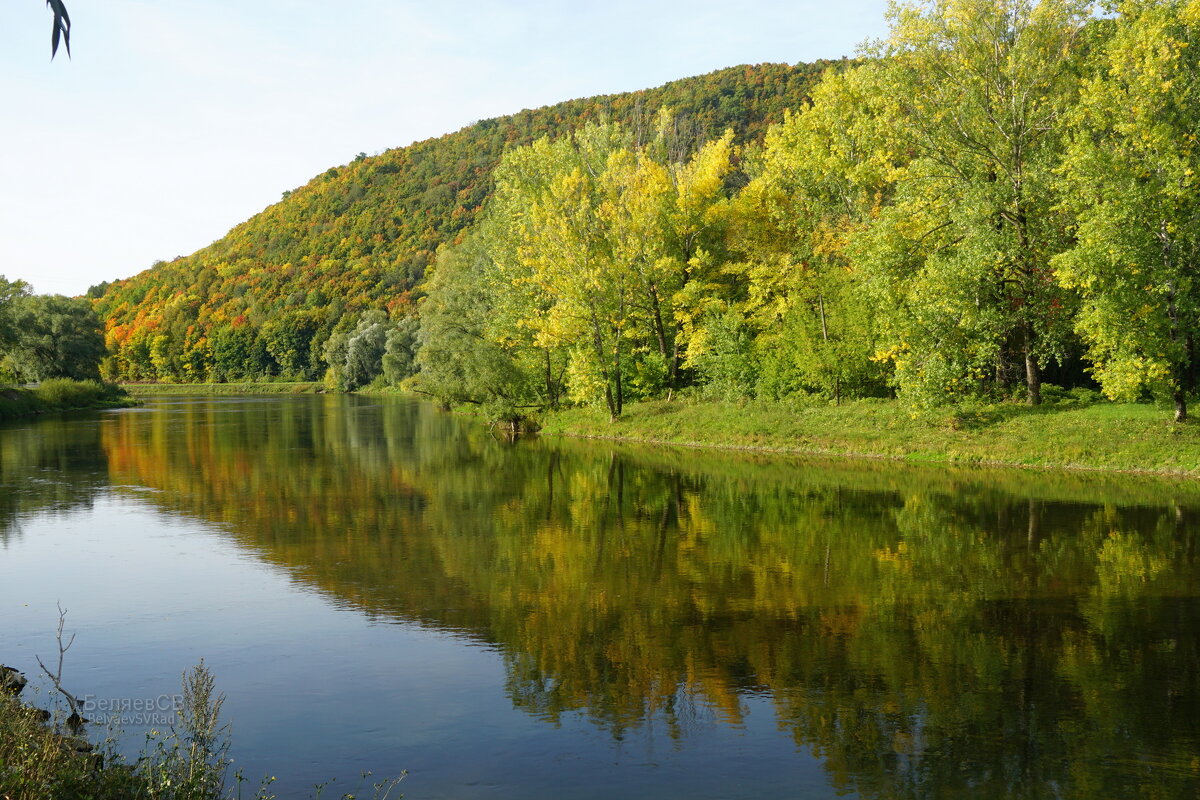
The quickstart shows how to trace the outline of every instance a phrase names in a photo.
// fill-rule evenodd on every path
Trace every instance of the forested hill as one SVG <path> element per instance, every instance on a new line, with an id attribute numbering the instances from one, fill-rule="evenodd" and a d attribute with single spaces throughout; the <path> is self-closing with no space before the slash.
<path id="1" fill-rule="evenodd" d="M 641 91 L 577 100 L 479 122 L 450 134 L 332 167 L 196 254 L 159 264 L 133 277 L 89 290 L 107 324 L 110 349 L 118 355 L 110 367 L 111 376 L 127 379 L 196 380 L 253 377 L 252 371 L 314 378 L 324 370 L 320 348 L 345 314 L 377 306 L 395 312 L 408 302 L 439 244 L 453 241 L 470 225 L 489 194 L 491 173 L 505 149 L 548 135 L 553 138 L 593 120 L 608 119 L 631 127 L 652 126 L 658 109 L 667 105 L 678 115 L 686 137 L 698 143 L 732 129 L 739 142 L 760 140 L 769 125 L 782 121 L 785 110 L 799 107 L 824 71 L 841 61 L 794 65 L 768 64 L 735 67 Z"/>

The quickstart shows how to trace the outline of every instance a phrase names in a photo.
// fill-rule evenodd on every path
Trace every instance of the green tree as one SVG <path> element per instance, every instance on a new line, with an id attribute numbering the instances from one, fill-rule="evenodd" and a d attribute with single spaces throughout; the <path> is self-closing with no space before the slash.
<path id="1" fill-rule="evenodd" d="M 10 357 L 20 338 L 20 328 L 18 310 L 21 301 L 29 295 L 29 286 L 21 281 L 9 281 L 0 275 L 0 362 Z"/>
<path id="2" fill-rule="evenodd" d="M 234 380 L 253 379 L 270 374 L 272 362 L 263 341 L 254 328 L 247 324 L 218 328 L 210 339 L 212 371 L 217 380 L 222 382 Z"/>
<path id="3" fill-rule="evenodd" d="M 20 329 L 16 345 L 9 357 L 22 377 L 31 380 L 44 380 L 52 378 L 70 378 L 78 380 L 98 380 L 100 362 L 107 354 L 101 320 L 86 299 L 65 297 L 60 295 L 32 295 L 21 298 L 17 305 L 18 324 Z"/>
<path id="4" fill-rule="evenodd" d="M 413 384 L 416 390 L 435 398 L 444 405 L 467 403 L 480 406 L 489 418 L 518 421 L 529 407 L 546 407 L 558 405 L 567 353 L 563 347 L 535 345 L 528 330 L 514 326 L 509 316 L 513 293 L 522 293 L 522 286 L 502 285 L 481 235 L 473 235 L 457 247 L 442 249 L 426 285 L 427 296 L 421 301 L 416 364 L 419 370 Z"/>
<path id="5" fill-rule="evenodd" d="M 1173 399 L 1177 422 L 1187 418 L 1187 394 L 1196 389 L 1196 331 L 1200 323 L 1200 161 L 1200 2 L 1180 0 L 1139 0 L 1120 3 L 1118 20 L 1095 77 L 1086 82 L 1063 171 L 1064 196 L 1078 217 L 1075 246 L 1054 260 L 1061 283 L 1081 293 L 1083 305 L 1076 324 L 1088 347 L 1094 373 L 1110 398 L 1135 399 L 1144 390 Z"/>
<path id="6" fill-rule="evenodd" d="M 417 338 L 419 330 L 419 321 L 416 316 L 409 315 L 394 322 L 387 332 L 382 363 L 383 376 L 389 385 L 396 386 L 416 372 L 417 366 L 415 359 L 417 348 Z"/>
<path id="7" fill-rule="evenodd" d="M 296 378 L 306 378 L 312 376 L 314 367 L 311 363 L 310 358 L 313 340 L 321 327 L 322 317 L 321 313 L 308 310 L 289 311 L 269 319 L 262 325 L 260 335 L 269 354 L 278 365 L 282 374 Z"/>
<path id="8" fill-rule="evenodd" d="M 881 303 L 885 354 L 894 362 L 901 392 L 926 401 L 968 392 L 988 383 L 1024 382 L 1027 403 L 1040 403 L 1041 366 L 1061 354 L 1071 331 L 1070 299 L 1052 275 L 1048 260 L 1065 246 L 1064 223 L 1055 210 L 1053 171 L 1061 155 L 1061 121 L 1076 98 L 1080 37 L 1088 18 L 1089 4 L 1078 0 L 936 0 L 930 4 L 894 6 L 890 38 L 873 52 L 882 58 L 876 87 L 889 134 L 878 146 L 905 154 L 892 178 L 895 191 L 874 222 L 853 242 L 854 259 L 869 275 L 868 285 Z"/>
<path id="9" fill-rule="evenodd" d="M 753 179 L 733 203 L 732 237 L 744 260 L 729 267 L 744 279 L 747 293 L 741 307 L 758 332 L 759 392 L 775 398 L 796 391 L 813 391 L 838 401 L 844 396 L 879 393 L 886 387 L 887 369 L 875 359 L 877 316 L 864 288 L 865 274 L 847 257 L 846 242 L 866 228 L 882 194 L 888 191 L 892 160 L 878 113 L 870 114 L 880 67 L 871 65 L 840 73 L 829 73 L 814 93 L 813 104 L 769 129 Z"/>

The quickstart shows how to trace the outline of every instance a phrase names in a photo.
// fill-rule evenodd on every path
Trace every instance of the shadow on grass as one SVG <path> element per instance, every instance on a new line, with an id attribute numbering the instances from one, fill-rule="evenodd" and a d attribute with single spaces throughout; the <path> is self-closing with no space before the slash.
<path id="1" fill-rule="evenodd" d="M 1017 418 L 1037 416 L 1041 417 L 1077 411 L 1088 408 L 1088 404 L 1070 401 L 1033 406 L 1017 403 L 1004 403 L 986 406 L 973 406 L 954 408 L 945 420 L 950 429 L 972 432 L 979 432 Z"/>

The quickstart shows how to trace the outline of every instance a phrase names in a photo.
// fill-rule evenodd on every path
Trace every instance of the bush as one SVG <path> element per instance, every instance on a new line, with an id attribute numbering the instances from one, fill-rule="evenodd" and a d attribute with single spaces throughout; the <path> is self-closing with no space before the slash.
<path id="1" fill-rule="evenodd" d="M 32 390 L 13 387 L 0 387 L 0 421 L 30 416 L 46 412 L 133 405 L 132 399 L 120 387 L 91 380 L 80 381 L 60 378 L 46 380 Z"/>
<path id="2" fill-rule="evenodd" d="M 92 380 L 80 381 L 64 378 L 44 380 L 34 391 L 36 398 L 51 407 L 66 408 L 84 407 L 93 404 L 107 395 L 107 390 L 104 385 Z"/>

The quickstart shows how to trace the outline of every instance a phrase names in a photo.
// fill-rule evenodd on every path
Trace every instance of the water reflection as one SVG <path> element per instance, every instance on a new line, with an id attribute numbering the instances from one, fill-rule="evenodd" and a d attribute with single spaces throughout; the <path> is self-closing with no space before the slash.
<path id="1" fill-rule="evenodd" d="M 511 703 L 551 724 L 581 712 L 617 740 L 654 719 L 681 748 L 698 725 L 741 725 L 749 697 L 769 697 L 783 732 L 823 759 L 832 787 L 870 797 L 1191 797 L 1200 793 L 1200 605 L 1195 594 L 1198 489 L 1187 483 L 1094 476 L 911 468 L 876 462 L 796 462 L 546 441 L 508 443 L 421 404 L 338 397 L 166 402 L 149 414 L 106 415 L 97 426 L 50 422 L 3 432 L 0 482 L 30 487 L 0 500 L 0 538 L 24 509 L 84 502 L 98 486 L 151 487 L 155 505 L 222 526 L 243 547 L 288 571 L 296 581 L 380 619 L 416 621 L 493 645 L 504 654 Z M 58 476 L 44 489 L 28 479 L 44 473 Z"/>
<path id="2" fill-rule="evenodd" d="M 0 427 L 0 547 L 6 546 L 11 538 L 19 533 L 21 516 L 30 513 L 62 513 L 90 506 L 97 492 L 108 484 L 107 458 L 101 443 L 101 433 L 93 418 L 64 415 L 41 420 Z"/>

